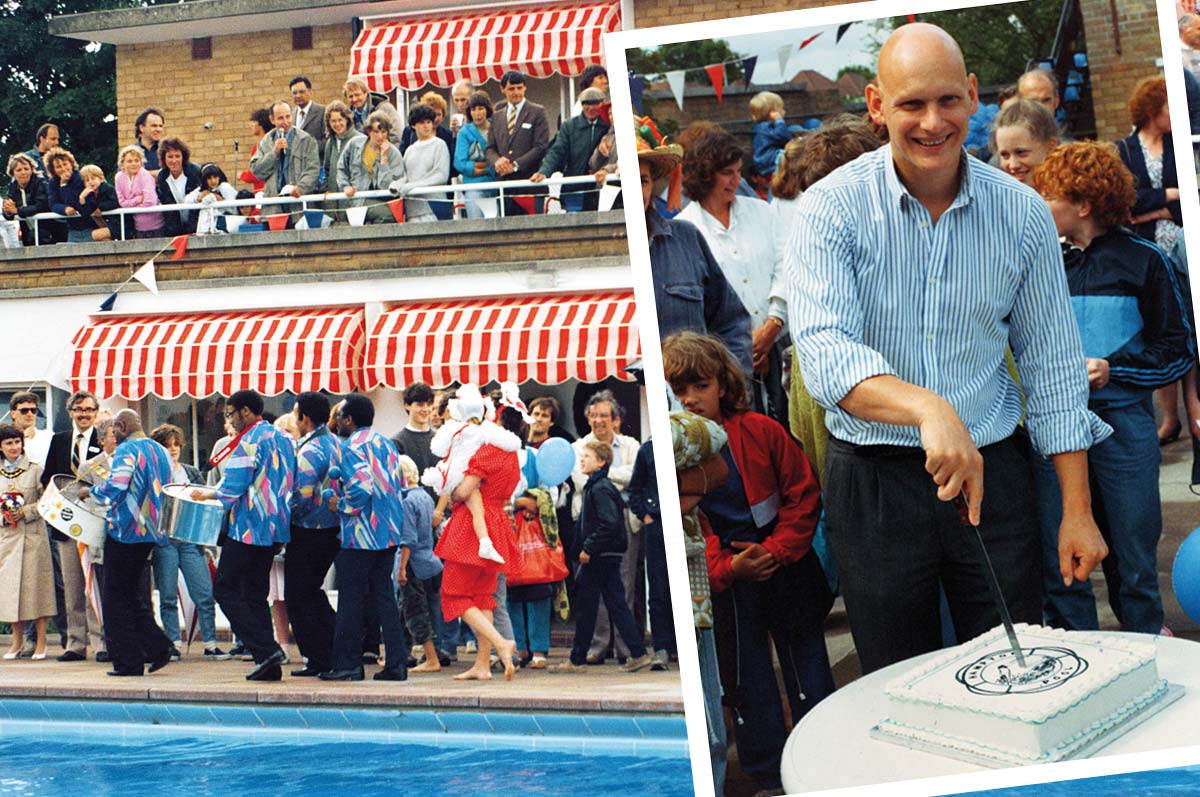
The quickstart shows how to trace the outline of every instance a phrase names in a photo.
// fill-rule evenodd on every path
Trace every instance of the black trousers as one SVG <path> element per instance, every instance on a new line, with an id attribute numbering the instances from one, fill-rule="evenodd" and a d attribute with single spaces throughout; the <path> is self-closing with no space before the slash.
<path id="1" fill-rule="evenodd" d="M 289 619 L 298 648 L 313 669 L 326 670 L 331 669 L 331 662 L 335 614 L 322 587 L 325 577 L 339 550 L 338 528 L 318 529 L 301 528 L 293 525 L 285 556 L 285 602 Z"/>
<path id="2" fill-rule="evenodd" d="M 339 576 L 339 603 L 336 620 L 333 653 L 333 668 L 338 670 L 353 669 L 361 665 L 364 608 L 369 605 L 375 608 L 381 625 L 388 670 L 406 672 L 408 652 L 392 579 L 392 570 L 397 549 L 392 547 L 380 550 L 343 549 L 337 554 L 336 563 Z"/>
<path id="3" fill-rule="evenodd" d="M 102 603 L 106 644 L 114 671 L 143 673 L 145 664 L 159 657 L 173 645 L 155 621 L 151 606 L 138 586 L 148 570 L 148 560 L 156 543 L 123 543 L 109 536 L 105 543 L 105 577 L 102 587 Z"/>
<path id="4" fill-rule="evenodd" d="M 921 449 L 886 446 L 854 446 L 831 437 L 827 450 L 824 492 L 828 538 L 838 569 L 852 634 L 864 674 L 898 661 L 941 647 L 938 586 L 944 588 L 958 640 L 966 641 L 999 624 L 999 616 L 989 593 L 974 532 L 960 521 L 953 503 L 939 501 Z M 1023 440 L 1014 436 L 983 448 L 985 489 L 980 530 L 1014 622 L 1041 623 L 1041 544 L 1028 454 Z"/>
<path id="5" fill-rule="evenodd" d="M 272 636 L 272 622 L 267 600 L 269 589 L 269 575 L 275 553 L 274 546 L 254 546 L 226 537 L 223 544 L 214 586 L 214 596 L 230 623 L 231 630 L 252 654 L 256 663 L 260 663 L 281 649 Z"/>

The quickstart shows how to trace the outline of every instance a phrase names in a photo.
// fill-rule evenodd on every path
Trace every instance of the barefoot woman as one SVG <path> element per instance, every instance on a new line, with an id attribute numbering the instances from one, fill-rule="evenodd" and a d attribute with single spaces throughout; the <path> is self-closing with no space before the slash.
<path id="1" fill-rule="evenodd" d="M 441 601 L 444 618 L 448 621 L 460 617 L 472 628 L 478 638 L 478 650 L 475 663 L 468 671 L 454 676 L 457 680 L 490 679 L 489 656 L 493 645 L 505 669 L 505 680 L 511 680 L 514 670 L 512 661 L 516 642 L 503 638 L 492 623 L 498 573 L 506 566 L 480 557 L 478 541 L 473 530 L 471 516 L 465 506 L 456 506 L 434 552 L 444 561 Z M 521 441 L 514 435 L 489 421 L 480 425 L 487 435 L 470 460 L 461 483 L 454 489 L 453 498 L 456 502 L 465 501 L 476 489 L 480 492 L 489 539 L 507 563 L 516 563 L 519 556 L 512 521 L 503 506 L 511 497 L 520 477 L 517 451 Z"/>

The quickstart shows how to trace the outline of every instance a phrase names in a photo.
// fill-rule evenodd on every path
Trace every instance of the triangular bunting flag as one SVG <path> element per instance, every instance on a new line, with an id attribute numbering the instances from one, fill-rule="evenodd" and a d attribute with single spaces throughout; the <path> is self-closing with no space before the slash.
<path id="1" fill-rule="evenodd" d="M 840 40 L 849 29 L 853 23 L 844 23 L 838 27 L 835 43 L 840 43 Z"/>
<path id="2" fill-rule="evenodd" d="M 171 241 L 169 247 L 174 249 L 174 253 L 170 259 L 177 260 L 185 256 L 187 249 L 187 240 L 189 236 L 188 234 L 178 236 Z"/>
<path id="3" fill-rule="evenodd" d="M 156 281 L 155 266 L 154 259 L 148 261 L 133 274 L 133 278 L 146 287 L 153 294 L 158 295 L 158 291 Z"/>
<path id="4" fill-rule="evenodd" d="M 535 197 L 532 195 L 515 195 L 510 198 L 528 215 L 535 215 L 536 211 L 535 202 Z"/>
<path id="5" fill-rule="evenodd" d="M 118 293 L 118 291 L 115 291 L 107 297 L 102 303 L 99 308 L 100 311 L 112 311 L 114 308 Z"/>
<path id="6" fill-rule="evenodd" d="M 801 42 L 798 49 L 803 49 L 807 46 L 818 37 L 822 34 L 819 32 Z"/>
<path id="7" fill-rule="evenodd" d="M 909 23 L 914 23 L 915 21 L 915 14 L 909 14 L 907 15 L 907 19 Z"/>
<path id="8" fill-rule="evenodd" d="M 642 109 L 644 86 L 645 81 L 643 77 L 630 72 L 629 77 L 630 94 L 632 103 L 639 113 L 642 113 Z"/>
<path id="9" fill-rule="evenodd" d="M 709 77 L 715 91 L 718 102 L 721 103 L 725 79 L 724 78 L 724 64 L 718 64 L 706 66 L 705 70 Z"/>
<path id="10" fill-rule="evenodd" d="M 791 51 L 791 44 L 782 46 L 778 49 L 779 69 L 783 81 L 786 81 L 789 76 L 787 70 L 787 66 Z"/>
<path id="11" fill-rule="evenodd" d="M 684 100 L 684 90 L 686 73 L 685 69 L 666 73 L 666 79 L 672 93 L 680 109 L 683 110 Z"/>
<path id="12" fill-rule="evenodd" d="M 398 223 L 404 223 L 405 219 L 404 208 L 404 201 L 403 197 L 402 197 L 388 201 L 387 204 L 393 216 L 394 220 Z"/>
<path id="13" fill-rule="evenodd" d="M 484 218 L 496 218 L 498 214 L 497 204 L 498 198 L 494 197 L 483 197 L 470 200 L 474 202 L 482 213 Z"/>
<path id="14" fill-rule="evenodd" d="M 757 61 L 757 56 L 753 56 L 743 59 L 742 64 L 744 72 L 744 82 L 747 89 L 749 88 L 756 65 Z"/>
<path id="15" fill-rule="evenodd" d="M 621 190 L 619 186 L 607 183 L 600 189 L 598 202 L 600 211 L 607 211 L 611 209 L 616 199 L 620 194 Z"/>

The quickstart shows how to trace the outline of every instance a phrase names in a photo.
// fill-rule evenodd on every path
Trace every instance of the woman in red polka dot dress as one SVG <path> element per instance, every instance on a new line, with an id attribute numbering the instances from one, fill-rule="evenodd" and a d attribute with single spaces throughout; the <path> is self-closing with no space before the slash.
<path id="1" fill-rule="evenodd" d="M 450 621 L 460 616 L 474 631 L 479 643 L 475 664 L 469 670 L 453 677 L 460 680 L 491 678 L 489 662 L 492 646 L 505 667 L 505 680 L 512 679 L 515 642 L 502 637 L 492 623 L 498 574 L 520 562 L 513 521 L 505 508 L 521 477 L 518 455 L 521 443 L 518 437 L 490 421 L 467 423 L 454 441 L 431 440 L 431 450 L 453 463 L 457 458 L 452 448 L 460 446 L 475 450 L 468 460 L 461 482 L 453 489 L 454 508 L 434 551 L 444 562 L 441 590 L 441 605 L 444 618 Z M 477 489 L 481 498 L 488 535 L 496 551 L 508 565 L 481 558 L 471 516 L 463 502 Z M 462 420 L 483 418 L 487 411 L 477 388 L 471 384 L 461 387 L 452 413 Z"/>

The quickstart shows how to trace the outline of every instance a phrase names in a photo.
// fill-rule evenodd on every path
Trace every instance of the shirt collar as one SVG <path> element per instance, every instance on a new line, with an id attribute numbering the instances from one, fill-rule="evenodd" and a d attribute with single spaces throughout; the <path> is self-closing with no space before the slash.
<path id="1" fill-rule="evenodd" d="M 673 233 L 671 227 L 654 206 L 653 202 L 645 214 L 647 220 L 648 238 L 652 239 L 656 237 L 671 237 Z"/>
<path id="2" fill-rule="evenodd" d="M 899 179 L 890 146 L 886 145 L 879 150 L 883 153 L 885 186 L 893 204 L 903 210 L 908 207 L 908 203 L 919 203 Z M 959 170 L 959 190 L 950 208 L 968 205 L 970 202 L 972 189 L 971 170 L 973 157 L 963 150 L 961 156 Z"/>

